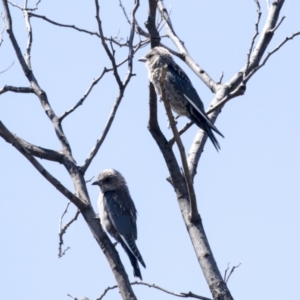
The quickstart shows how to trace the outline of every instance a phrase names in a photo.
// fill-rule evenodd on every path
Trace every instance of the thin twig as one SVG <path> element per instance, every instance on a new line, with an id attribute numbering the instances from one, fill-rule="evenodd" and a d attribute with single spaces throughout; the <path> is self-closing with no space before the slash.
<path id="1" fill-rule="evenodd" d="M 33 38 L 32 35 L 32 29 L 28 12 L 29 11 L 25 10 L 23 12 L 24 14 L 26 26 L 28 33 L 28 39 L 26 49 L 25 57 L 26 63 L 29 69 L 31 70 L 31 50 Z M 25 2 L 25 9 L 27 6 L 27 2 Z"/>
<path id="2" fill-rule="evenodd" d="M 278 46 L 268 53 L 261 64 L 255 68 L 246 76 L 244 80 L 247 81 L 262 67 L 263 67 L 271 56 L 277 51 L 287 42 L 297 36 L 300 35 L 300 31 L 298 31 L 290 36 L 285 38 Z"/>
<path id="3" fill-rule="evenodd" d="M 76 297 L 71 296 L 73 295 L 68 294 L 66 295 L 70 297 L 74 300 L 80 300 Z"/>
<path id="4" fill-rule="evenodd" d="M 226 283 L 227 284 L 229 280 L 230 277 L 236 268 L 237 268 L 243 263 L 239 263 L 237 266 L 233 266 L 227 278 L 226 277 L 226 272 L 225 274 L 224 280 Z M 227 267 L 226 271 L 229 269 Z M 228 266 L 229 268 L 229 265 Z"/>
<path id="5" fill-rule="evenodd" d="M 96 141 L 95 145 L 88 156 L 84 163 L 80 168 L 81 172 L 85 173 L 90 164 L 100 148 L 106 137 L 109 131 L 116 114 L 117 110 L 124 95 L 125 90 L 132 76 L 132 61 L 134 53 L 136 52 L 143 43 L 139 42 L 134 49 L 132 44 L 134 39 L 135 25 L 134 21 L 135 19 L 135 14 L 139 6 L 139 1 L 135 0 L 135 4 L 132 13 L 132 17 L 130 35 L 128 42 L 128 68 L 126 76 L 122 83 L 117 70 L 118 66 L 115 61 L 115 58 L 109 50 L 107 45 L 102 38 L 102 43 L 104 48 L 112 63 L 112 68 L 117 82 L 119 86 L 119 94 L 113 106 L 107 122 L 105 126 L 102 134 L 100 138 Z M 97 13 L 96 17 L 99 29 L 100 35 L 103 35 L 99 13 L 99 9 L 100 10 L 98 1 L 96 0 L 96 9 Z"/>
<path id="6" fill-rule="evenodd" d="M 227 102 L 233 98 L 239 96 L 243 95 L 245 92 L 246 88 L 244 82 L 241 82 L 235 90 L 230 93 L 226 95 L 214 106 L 208 110 L 206 112 L 207 116 L 208 115 L 213 112 L 220 108 Z"/>
<path id="7" fill-rule="evenodd" d="M 83 96 L 72 108 L 67 111 L 61 116 L 59 117 L 59 121 L 62 122 L 62 120 L 75 110 L 81 105 L 83 104 L 83 103 L 90 93 L 95 85 L 100 81 L 107 71 L 108 72 L 112 70 L 112 69 L 109 70 L 105 68 L 104 69 L 100 75 L 95 79 L 93 79 L 93 80 L 89 87 Z"/>
<path id="8" fill-rule="evenodd" d="M 224 72 L 222 70 L 219 81 L 218 80 L 217 84 L 221 84 L 224 76 Z"/>
<path id="9" fill-rule="evenodd" d="M 13 61 L 10 66 L 0 72 L 0 74 L 4 73 L 5 72 L 11 68 L 14 64 L 14 61 Z M 0 44 L 1 47 L 1 44 L 3 40 L 2 40 Z"/>
<path id="10" fill-rule="evenodd" d="M 283 16 L 277 25 L 271 30 L 269 31 L 273 33 L 279 28 L 280 24 L 281 25 L 285 18 L 285 16 Z"/>
<path id="11" fill-rule="evenodd" d="M 62 27 L 69 28 L 92 35 L 95 35 L 99 37 L 101 36 L 96 32 L 94 32 L 84 29 L 80 28 L 74 25 L 65 24 L 54 21 L 45 16 L 44 16 L 30 12 L 29 11 L 29 16 L 32 17 L 34 17 L 42 19 L 54 25 Z"/>
<path id="12" fill-rule="evenodd" d="M 100 37 L 102 45 L 105 51 L 111 62 L 115 78 L 116 78 L 116 81 L 120 89 L 122 88 L 122 82 L 120 78 L 120 76 L 118 72 L 116 63 L 115 59 L 113 55 L 109 49 L 108 45 L 106 44 L 106 40 L 104 36 L 102 25 L 102 22 L 100 18 L 100 8 L 99 1 L 97 0 L 95 0 L 96 12 L 96 19 L 98 27 L 98 34 Z"/>
<path id="13" fill-rule="evenodd" d="M 119 0 L 119 5 L 123 11 L 125 17 L 128 23 L 131 24 L 130 20 L 129 19 L 124 6 L 123 5 L 121 0 Z"/>
<path id="14" fill-rule="evenodd" d="M 71 248 L 69 247 L 68 247 L 63 251 L 62 252 L 62 248 L 63 243 L 64 245 L 63 236 L 66 232 L 68 228 L 72 223 L 76 221 L 80 213 L 80 210 L 78 209 L 74 217 L 63 227 L 62 226 L 62 221 L 64 217 L 68 210 L 70 203 L 71 205 L 71 200 L 67 205 L 60 219 L 59 226 L 59 250 L 58 257 L 61 258 L 64 254 L 65 256 L 65 252 Z"/>
<path id="15" fill-rule="evenodd" d="M 255 33 L 251 41 L 249 51 L 247 55 L 247 61 L 246 68 L 244 74 L 246 74 L 250 64 L 250 59 L 252 51 L 253 51 L 254 43 L 256 39 L 256 38 L 259 34 L 259 24 L 261 17 L 261 13 L 262 15 L 260 4 L 258 0 L 255 0 L 255 2 L 257 6 L 257 15 L 258 13 L 257 19 L 255 25 Z"/>
<path id="16" fill-rule="evenodd" d="M 195 122 L 191 121 L 187 123 L 178 131 L 178 133 L 180 136 L 190 128 L 194 123 Z M 172 146 L 173 146 L 173 145 L 175 141 L 175 137 L 173 136 L 168 142 L 169 145 Z"/>
<path id="17" fill-rule="evenodd" d="M 29 68 L 24 58 L 20 48 L 13 31 L 12 24 L 12 20 L 7 0 L 2 0 L 4 12 L 6 19 L 6 30 L 16 54 L 23 71 L 36 95 L 39 98 L 41 106 L 42 106 L 47 116 L 52 123 L 56 134 L 63 147 L 64 151 L 69 154 L 68 159 L 75 163 L 74 159 L 71 155 L 71 148 L 66 136 L 63 131 L 62 127 L 61 127 L 57 117 L 50 104 L 48 100 L 46 92 L 40 87 L 37 80 L 34 75 L 33 71 Z"/>
<path id="18" fill-rule="evenodd" d="M 227 276 L 227 273 L 229 269 L 229 262 L 226 269 L 225 268 L 224 277 L 224 281 Z"/>
<path id="19" fill-rule="evenodd" d="M 0 18 L 1 18 L 3 22 L 3 26 L 2 30 L 0 34 L 0 48 L 3 42 L 3 33 L 5 29 L 5 16 L 2 15 L 2 11 L 0 14 Z M 0 74 L 3 73 L 2 71 Z"/>
<path id="20" fill-rule="evenodd" d="M 42 176 L 46 179 L 57 189 L 68 199 L 74 203 L 78 208 L 83 209 L 86 207 L 86 204 L 70 191 L 63 185 L 43 167 L 32 155 L 29 151 L 20 144 L 10 131 L 6 128 L 4 124 L 0 121 L 0 136 L 1 136 L 9 143 L 17 149 L 21 154 L 25 156 L 28 160 L 37 170 Z"/>
<path id="21" fill-rule="evenodd" d="M 1 90 L 0 88 L 0 95 L 5 93 L 6 92 L 11 91 L 9 92 L 22 93 L 34 93 L 33 89 L 29 87 L 17 87 L 5 85 Z"/>
<path id="22" fill-rule="evenodd" d="M 195 192 L 188 167 L 185 150 L 183 145 L 179 134 L 177 129 L 173 114 L 172 113 L 169 101 L 166 98 L 165 83 L 164 85 L 167 69 L 167 65 L 162 67 L 160 81 L 160 85 L 162 93 L 162 97 L 169 121 L 175 140 L 179 150 L 183 167 L 185 180 L 186 182 L 189 196 L 190 208 L 190 215 L 189 215 L 191 222 L 196 222 L 200 220 L 200 216 L 198 212 Z"/>
<path id="23" fill-rule="evenodd" d="M 18 8 L 22 10 L 23 10 L 23 7 L 20 6 L 14 3 L 13 2 L 8 0 L 7 2 L 13 6 Z"/>
<path id="24" fill-rule="evenodd" d="M 203 296 L 197 295 L 191 292 L 185 293 L 177 293 L 173 292 L 161 287 L 154 284 L 150 284 L 145 282 L 140 282 L 136 281 L 129 284 L 134 285 L 142 285 L 147 286 L 147 287 L 156 289 L 171 295 L 182 298 L 193 298 L 203 300 L 210 300 L 212 299 Z M 117 288 L 118 287 L 116 284 L 115 286 L 109 287 L 106 288 L 100 296 L 100 297 L 95 300 L 102 300 L 107 293 L 109 291 Z"/>

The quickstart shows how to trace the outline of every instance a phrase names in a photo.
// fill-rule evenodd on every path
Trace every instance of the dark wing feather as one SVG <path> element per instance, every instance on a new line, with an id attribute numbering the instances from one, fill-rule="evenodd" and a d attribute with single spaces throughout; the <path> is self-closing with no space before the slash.
<path id="1" fill-rule="evenodd" d="M 130 199 L 126 199 L 126 197 L 130 197 L 127 193 L 120 191 L 109 191 L 104 194 L 104 208 L 117 232 L 119 233 L 120 237 L 129 250 L 140 262 L 144 267 L 146 267 L 142 257 L 135 243 L 135 240 L 137 233 L 136 225 L 134 217 L 132 215 L 132 210 L 125 204 L 131 204 L 132 200 Z"/>
<path id="2" fill-rule="evenodd" d="M 137 259 L 128 248 L 125 243 L 121 239 L 120 243 L 124 250 L 128 256 L 130 261 L 133 268 L 133 271 L 134 277 L 138 277 L 141 281 L 142 279 L 142 277 L 140 269 L 138 263 Z"/>
<path id="3" fill-rule="evenodd" d="M 203 104 L 198 94 L 188 77 L 185 73 L 177 64 L 173 63 L 168 65 L 168 70 L 167 75 L 169 80 L 178 87 L 178 91 L 181 91 L 184 97 L 190 104 L 197 113 L 195 113 L 196 117 L 198 114 L 198 119 L 200 118 L 205 119 L 201 123 L 205 122 L 210 128 L 223 137 L 222 133 L 213 125 L 205 113 Z M 202 125 L 200 127 L 205 130 Z M 192 108 L 190 111 L 192 112 Z"/>

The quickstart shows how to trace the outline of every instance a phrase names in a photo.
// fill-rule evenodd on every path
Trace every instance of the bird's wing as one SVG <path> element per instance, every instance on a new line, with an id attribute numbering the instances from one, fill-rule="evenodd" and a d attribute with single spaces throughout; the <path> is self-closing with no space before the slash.
<path id="1" fill-rule="evenodd" d="M 204 112 L 204 107 L 202 102 L 197 92 L 193 86 L 187 75 L 185 73 L 177 64 L 169 64 L 168 66 L 168 70 L 167 74 L 168 78 L 174 85 L 178 87 L 178 91 L 180 91 L 184 96 L 189 103 L 205 118 L 207 118 L 207 117 Z"/>
<path id="2" fill-rule="evenodd" d="M 132 253 L 141 263 L 145 268 L 145 264 L 139 251 L 135 243 L 137 233 L 135 217 L 134 215 L 133 217 L 131 208 L 126 206 L 126 204 L 130 203 L 131 199 L 127 199 L 126 197 L 131 197 L 126 193 L 118 191 L 109 191 L 104 194 L 104 208 L 108 215 L 113 225 L 123 241 Z"/>
<path id="3" fill-rule="evenodd" d="M 178 87 L 178 91 L 182 92 L 182 93 L 185 98 L 192 106 L 206 121 L 209 127 L 213 129 L 216 132 L 223 137 L 224 137 L 222 133 L 213 125 L 207 116 L 204 109 L 204 106 L 197 92 L 193 86 L 187 75 L 185 73 L 177 64 L 169 64 L 168 66 L 168 70 L 167 75 L 169 80 Z"/>

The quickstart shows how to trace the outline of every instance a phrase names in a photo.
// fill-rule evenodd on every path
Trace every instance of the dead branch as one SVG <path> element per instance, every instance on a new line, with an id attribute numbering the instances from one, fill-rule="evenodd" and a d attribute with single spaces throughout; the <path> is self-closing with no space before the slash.
<path id="1" fill-rule="evenodd" d="M 57 117 L 54 112 L 48 100 L 46 93 L 42 90 L 37 81 L 32 70 L 27 64 L 23 56 L 20 48 L 14 34 L 12 27 L 12 22 L 10 12 L 8 7 L 8 3 L 6 0 L 2 0 L 4 11 L 6 18 L 6 28 L 7 32 L 17 56 L 17 57 L 25 75 L 30 83 L 30 85 L 36 95 L 39 99 L 42 106 L 46 114 L 52 123 L 54 127 L 57 136 L 62 145 L 63 149 L 69 154 L 68 157 L 71 158 L 71 148 L 67 139 L 61 127 Z"/>
<path id="2" fill-rule="evenodd" d="M 167 64 L 161 68 L 162 70 L 160 80 L 160 85 L 162 94 L 162 98 L 167 114 L 172 132 L 180 153 L 182 165 L 183 165 L 184 175 L 188 191 L 189 196 L 190 210 L 190 218 L 191 222 L 197 222 L 200 220 L 200 216 L 198 212 L 197 203 L 196 197 L 193 184 L 190 175 L 184 147 L 177 129 L 175 120 L 174 119 L 169 102 L 166 98 L 165 83 L 164 85 L 167 69 Z"/>
<path id="3" fill-rule="evenodd" d="M 178 133 L 180 136 L 190 128 L 194 123 L 195 122 L 190 121 L 179 130 Z M 171 147 L 173 145 L 175 141 L 175 137 L 174 136 L 168 141 L 170 142 L 168 142 Z"/>
<path id="4" fill-rule="evenodd" d="M 262 63 L 255 68 L 245 77 L 245 81 L 248 81 L 259 69 L 263 67 L 271 56 L 276 52 L 287 42 L 297 36 L 300 35 L 300 31 L 298 31 L 290 36 L 285 38 L 279 45 L 267 54 Z"/>
<path id="5" fill-rule="evenodd" d="M 63 251 L 62 252 L 62 248 L 63 243 L 64 245 L 63 236 L 66 232 L 68 228 L 72 223 L 76 221 L 80 213 L 80 209 L 79 211 L 78 209 L 74 217 L 63 227 L 62 226 L 62 221 L 64 217 L 68 210 L 68 208 L 71 203 L 72 202 L 68 202 L 68 203 L 60 219 L 59 226 L 59 250 L 58 257 L 61 258 L 64 254 L 65 256 L 65 252 L 71 248 L 69 247 L 68 247 Z"/>
<path id="6" fill-rule="evenodd" d="M 70 28 L 80 32 L 86 33 L 90 35 L 94 35 L 98 37 L 100 37 L 100 36 L 97 32 L 93 32 L 82 28 L 80 28 L 74 25 L 65 24 L 54 21 L 45 16 L 40 15 L 35 13 L 30 12 L 28 13 L 30 17 L 33 17 L 41 19 L 50 23 L 57 26 L 66 28 Z"/>
<path id="7" fill-rule="evenodd" d="M 107 70 L 109 69 L 104 68 L 101 74 L 95 79 L 93 79 L 93 80 L 89 87 L 81 99 L 77 102 L 75 106 L 74 106 L 63 114 L 63 115 L 59 117 L 59 121 L 62 122 L 62 120 L 66 117 L 71 113 L 75 111 L 80 105 L 82 105 L 85 100 L 88 96 L 92 90 L 103 77 L 103 75 L 113 69 Z"/>
<path id="8" fill-rule="evenodd" d="M 102 39 L 102 44 L 104 48 L 112 63 L 112 69 L 117 82 L 119 86 L 119 93 L 115 102 L 113 106 L 107 122 L 105 126 L 102 134 L 98 140 L 97 140 L 95 145 L 86 159 L 84 163 L 80 168 L 81 172 L 84 174 L 103 143 L 109 131 L 116 114 L 118 108 L 124 95 L 127 86 L 132 76 L 132 60 L 135 52 L 139 49 L 143 42 L 140 42 L 133 50 L 133 43 L 135 28 L 135 24 L 134 22 L 135 18 L 135 14 L 139 6 L 139 0 L 135 0 L 135 5 L 132 11 L 131 26 L 129 38 L 128 43 L 128 65 L 127 74 L 123 82 L 121 80 L 117 70 L 118 66 L 115 61 L 115 57 L 108 47 L 104 40 Z M 103 35 L 99 13 L 100 8 L 99 7 L 98 1 L 96 1 L 96 9 L 97 13 L 96 18 L 98 25 L 99 31 L 102 38 Z"/>
<path id="9" fill-rule="evenodd" d="M 261 13 L 262 15 L 260 4 L 258 0 L 255 0 L 255 2 L 257 6 L 257 15 L 258 13 L 257 19 L 255 23 L 255 32 L 253 37 L 251 41 L 249 51 L 247 55 L 247 61 L 245 73 L 247 73 L 248 68 L 250 63 L 250 57 L 253 50 L 254 43 L 256 39 L 256 38 L 259 34 L 259 24 L 261 17 Z"/>
<path id="10" fill-rule="evenodd" d="M 197 295 L 191 292 L 185 293 L 177 293 L 170 291 L 155 284 L 151 284 L 144 282 L 140 282 L 137 281 L 129 283 L 132 285 L 142 285 L 159 290 L 167 294 L 182 298 L 193 298 L 203 300 L 210 300 L 212 299 L 203 296 Z M 109 291 L 117 288 L 117 285 L 114 286 L 106 288 L 103 292 L 100 297 L 95 300 L 102 300 L 107 293 Z"/>
<path id="11" fill-rule="evenodd" d="M 236 268 L 237 268 L 243 263 L 239 263 L 237 266 L 233 266 L 227 278 L 226 275 L 229 268 L 229 263 L 227 269 L 225 271 L 224 280 L 227 284 L 228 282 L 230 277 Z"/>
<path id="12" fill-rule="evenodd" d="M 257 42 L 251 53 L 250 57 L 247 61 L 246 65 L 227 82 L 217 88 L 215 96 L 210 105 L 208 112 L 211 119 L 215 121 L 225 103 L 234 98 L 241 95 L 245 92 L 247 82 L 259 68 L 263 66 L 271 55 L 279 49 L 283 45 L 280 45 L 267 55 L 261 64 L 259 64 L 271 40 L 278 25 L 279 13 L 285 0 L 277 0 L 275 5 L 270 6 L 265 24 Z M 202 153 L 205 142 L 203 139 L 204 136 L 199 131 L 194 140 L 188 155 L 189 159 L 189 168 L 193 178 L 195 176 L 197 167 Z M 281 43 L 283 44 L 288 40 L 299 34 L 299 31 Z"/>
<path id="13" fill-rule="evenodd" d="M 121 8 L 128 23 L 131 24 L 131 23 L 127 14 L 124 6 L 123 5 L 122 1 L 120 0 L 119 1 L 119 5 Z"/>
<path id="14" fill-rule="evenodd" d="M 26 26 L 28 33 L 28 39 L 26 49 L 25 57 L 26 63 L 29 69 L 31 70 L 31 50 L 33 38 L 32 35 L 32 29 L 28 12 L 29 11 L 25 10 L 23 11 L 25 20 Z M 27 5 L 27 3 L 25 3 L 25 8 Z"/>
<path id="15" fill-rule="evenodd" d="M 20 144 L 10 131 L 6 128 L 4 124 L 0 121 L 0 136 L 2 137 L 9 143 L 18 150 L 21 154 L 27 158 L 29 162 L 33 165 L 42 176 L 46 179 L 57 189 L 68 199 L 78 207 L 78 208 L 83 209 L 85 206 L 83 202 L 72 193 L 64 186 L 44 168 L 29 152 L 29 151 Z"/>
<path id="16" fill-rule="evenodd" d="M 5 93 L 6 92 L 11 91 L 9 92 L 20 93 L 34 93 L 33 89 L 29 87 L 17 87 L 5 85 L 1 90 L 0 88 L 0 95 Z"/>

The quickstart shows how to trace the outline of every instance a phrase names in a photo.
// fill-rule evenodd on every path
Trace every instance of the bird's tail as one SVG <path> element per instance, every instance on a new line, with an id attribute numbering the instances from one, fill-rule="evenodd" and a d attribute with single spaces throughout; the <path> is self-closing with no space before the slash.
<path id="1" fill-rule="evenodd" d="M 213 132 L 210 126 L 206 124 L 205 124 L 202 129 L 204 130 L 213 144 L 217 151 L 221 150 L 220 145 Z"/>
<path id="2" fill-rule="evenodd" d="M 140 253 L 135 243 L 135 241 L 132 236 L 124 236 L 120 235 L 120 236 L 122 240 L 126 245 L 131 252 L 139 261 L 143 266 L 145 269 L 146 267 L 146 266 Z"/>
<path id="3" fill-rule="evenodd" d="M 125 244 L 123 240 L 121 240 L 120 243 L 123 248 L 127 254 L 131 263 L 132 267 L 133 267 L 133 271 L 134 277 L 136 277 L 140 279 L 141 281 L 143 280 L 142 277 L 140 269 L 138 264 L 138 260 L 137 259 L 129 249 L 126 244 Z"/>
<path id="4" fill-rule="evenodd" d="M 206 118 L 204 119 L 199 113 L 199 117 L 194 117 L 196 116 L 191 115 L 191 120 L 199 127 L 204 130 L 210 139 L 217 151 L 219 151 L 220 147 L 220 145 L 214 134 L 212 130 L 213 130 L 217 133 L 223 137 L 224 137 L 216 127 L 212 124 L 208 118 L 206 120 Z"/>
<path id="5" fill-rule="evenodd" d="M 211 123 L 210 119 L 207 117 L 205 113 L 201 114 L 197 111 L 193 109 L 190 114 L 190 119 L 199 127 L 205 131 L 212 142 L 217 151 L 220 149 L 221 149 L 219 144 L 215 136 L 212 131 L 213 130 L 214 131 L 224 138 L 223 134 L 217 129 L 215 125 Z"/>

